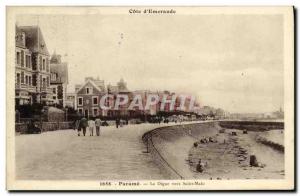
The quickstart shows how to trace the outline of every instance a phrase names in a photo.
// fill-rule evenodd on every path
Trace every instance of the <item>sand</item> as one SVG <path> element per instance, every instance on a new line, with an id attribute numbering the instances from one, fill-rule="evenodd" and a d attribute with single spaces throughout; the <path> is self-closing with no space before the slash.
<path id="1" fill-rule="evenodd" d="M 280 179 L 284 178 L 284 153 L 278 151 L 256 141 L 256 138 L 261 134 L 267 135 L 266 133 L 260 132 L 253 132 L 249 131 L 248 134 L 243 134 L 242 130 L 230 129 L 226 129 L 224 133 L 219 133 L 220 128 L 217 123 L 203 123 L 203 124 L 180 126 L 172 127 L 161 130 L 153 136 L 153 143 L 167 162 L 185 179 L 270 179 Z M 193 144 L 203 138 L 211 137 L 218 142 L 215 143 L 209 142 L 210 143 L 200 144 L 195 148 Z M 250 155 L 255 155 L 261 167 L 251 167 L 249 164 L 250 160 L 249 159 Z M 196 171 L 196 166 L 200 158 L 205 165 L 203 174 Z M 231 132 L 236 132 L 238 136 L 233 136 Z"/>

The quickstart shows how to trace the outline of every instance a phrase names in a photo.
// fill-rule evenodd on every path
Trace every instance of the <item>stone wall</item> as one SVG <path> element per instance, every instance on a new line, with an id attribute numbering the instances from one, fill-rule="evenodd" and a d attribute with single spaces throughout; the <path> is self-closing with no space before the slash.
<path id="1" fill-rule="evenodd" d="M 42 132 L 49 131 L 61 130 L 66 129 L 72 129 L 73 127 L 73 122 L 45 122 L 39 123 L 41 122 L 35 122 L 35 123 L 38 127 L 42 129 Z M 16 133 L 18 133 L 23 134 L 27 132 L 27 123 L 16 123 L 15 125 L 15 129 Z"/>

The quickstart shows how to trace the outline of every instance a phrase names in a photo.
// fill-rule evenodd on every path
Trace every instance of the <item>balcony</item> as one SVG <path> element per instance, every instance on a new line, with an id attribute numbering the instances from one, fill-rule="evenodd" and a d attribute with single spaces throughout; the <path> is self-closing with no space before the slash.
<path id="1" fill-rule="evenodd" d="M 18 90 L 24 90 L 30 92 L 36 92 L 36 87 L 26 84 L 15 84 L 15 89 Z"/>
<path id="2" fill-rule="evenodd" d="M 46 94 L 52 94 L 52 91 L 50 87 L 47 87 L 43 86 L 45 87 L 40 87 L 40 91 L 39 92 Z"/>

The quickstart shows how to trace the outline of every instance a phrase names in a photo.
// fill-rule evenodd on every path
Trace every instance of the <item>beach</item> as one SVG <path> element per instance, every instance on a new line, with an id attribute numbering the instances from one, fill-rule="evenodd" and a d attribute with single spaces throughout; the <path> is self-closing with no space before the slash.
<path id="1" fill-rule="evenodd" d="M 152 143 L 159 152 L 166 162 L 170 163 L 173 171 L 176 171 L 178 178 L 191 179 L 227 179 L 284 179 L 284 153 L 257 141 L 257 138 L 263 137 L 274 142 L 278 141 L 280 137 L 283 139 L 283 134 L 280 130 L 273 134 L 273 130 L 267 131 L 248 131 L 244 134 L 244 130 L 232 129 L 225 129 L 219 126 L 218 122 L 208 122 L 198 124 L 169 127 L 153 132 Z M 250 156 L 255 155 L 258 163 L 257 167 L 250 166 Z M 204 172 L 200 172 L 196 171 L 196 167 L 200 159 L 204 166 Z M 211 138 L 213 142 L 200 143 L 200 140 Z M 237 135 L 232 135 L 233 131 Z"/>

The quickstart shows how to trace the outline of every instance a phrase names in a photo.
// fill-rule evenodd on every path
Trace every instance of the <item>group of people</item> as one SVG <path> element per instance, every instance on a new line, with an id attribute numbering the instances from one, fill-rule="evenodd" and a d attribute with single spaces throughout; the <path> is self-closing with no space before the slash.
<path id="1" fill-rule="evenodd" d="M 79 120 L 76 120 L 75 123 L 74 129 L 75 131 L 77 128 L 78 134 L 79 137 L 82 130 L 83 136 L 87 135 L 86 134 L 87 129 L 89 130 L 90 136 L 94 136 L 94 130 L 96 131 L 96 135 L 99 136 L 100 136 L 100 134 L 101 120 L 98 118 L 94 120 L 90 119 L 91 120 L 88 120 L 84 117 Z"/>

